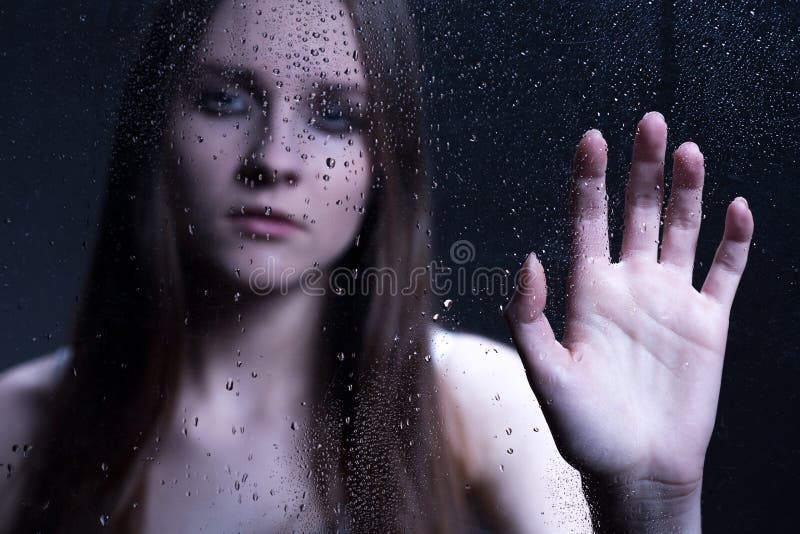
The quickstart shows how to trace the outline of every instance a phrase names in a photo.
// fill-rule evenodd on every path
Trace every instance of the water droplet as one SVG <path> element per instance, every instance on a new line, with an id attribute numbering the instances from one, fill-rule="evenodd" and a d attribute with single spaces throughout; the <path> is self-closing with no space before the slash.
<path id="1" fill-rule="evenodd" d="M 339 352 L 337 355 L 337 359 L 340 361 L 344 361 L 345 357 L 345 356 L 344 352 Z"/>
<path id="2" fill-rule="evenodd" d="M 106 462 L 102 462 L 101 465 L 101 470 L 105 472 L 107 472 L 109 468 L 108 464 Z"/>
<path id="3" fill-rule="evenodd" d="M 336 163 L 336 162 L 334 158 L 327 158 L 326 160 L 326 164 L 328 167 L 329 168 L 334 168 Z"/>
<path id="4" fill-rule="evenodd" d="M 507 451 L 508 454 L 513 454 L 513 448 L 508 448 Z"/>
<path id="5" fill-rule="evenodd" d="M 225 386 L 227 388 L 225 389 L 229 391 L 233 390 L 234 385 L 234 381 L 233 378 L 228 378 L 228 379 Z"/>
<path id="6" fill-rule="evenodd" d="M 102 526 L 107 526 L 109 522 L 110 517 L 106 514 L 101 514 L 99 519 L 101 527 Z"/>
<path id="7" fill-rule="evenodd" d="M 443 306 L 445 310 L 445 311 L 449 311 L 452 307 L 453 306 L 453 302 L 451 299 L 447 299 L 443 302 Z"/>
<path id="8" fill-rule="evenodd" d="M 324 181 L 330 181 L 331 177 L 329 175 L 325 174 L 324 174 L 322 178 L 323 178 Z"/>
<path id="9" fill-rule="evenodd" d="M 298 423 L 294 421 L 293 421 L 290 426 L 291 430 L 296 431 L 299 427 Z"/>
<path id="10" fill-rule="evenodd" d="M 511 435 L 512 433 L 512 429 L 513 428 L 510 427 L 506 428 L 506 433 L 507 435 Z"/>

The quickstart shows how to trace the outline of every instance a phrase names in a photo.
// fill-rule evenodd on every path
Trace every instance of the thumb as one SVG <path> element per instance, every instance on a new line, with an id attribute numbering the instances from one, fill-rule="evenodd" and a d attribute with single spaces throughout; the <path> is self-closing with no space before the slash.
<path id="1" fill-rule="evenodd" d="M 517 275 L 517 282 L 514 294 L 504 310 L 504 316 L 509 325 L 514 343 L 521 357 L 531 386 L 536 394 L 547 393 L 548 386 L 553 383 L 554 375 L 559 364 L 567 354 L 567 350 L 556 340 L 551 325 L 543 313 L 547 296 L 546 279 L 544 269 L 535 254 L 531 252 Z"/>

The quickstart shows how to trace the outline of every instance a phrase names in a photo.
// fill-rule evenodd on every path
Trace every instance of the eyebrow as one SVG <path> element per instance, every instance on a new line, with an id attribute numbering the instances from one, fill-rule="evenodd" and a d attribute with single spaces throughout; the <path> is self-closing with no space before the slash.
<path id="1" fill-rule="evenodd" d="M 214 62 L 204 63 L 200 66 L 201 74 L 210 74 L 218 76 L 232 83 L 237 83 L 243 88 L 265 89 L 258 83 L 259 77 L 253 70 L 233 65 L 227 65 Z M 366 87 L 362 84 L 357 84 L 339 81 L 334 82 L 320 81 L 318 88 L 309 88 L 309 92 L 319 92 L 345 94 L 367 97 L 367 92 Z"/>
<path id="2" fill-rule="evenodd" d="M 250 86 L 253 81 L 259 80 L 253 71 L 232 65 L 225 65 L 217 63 L 209 63 L 203 62 L 200 67 L 200 76 L 210 74 L 224 79 L 229 82 L 237 83 L 245 87 Z"/>
<path id="3" fill-rule="evenodd" d="M 366 96 L 366 90 L 363 85 L 355 84 L 344 82 L 337 82 L 332 84 L 328 84 L 322 87 L 323 90 L 338 93 L 351 93 Z"/>

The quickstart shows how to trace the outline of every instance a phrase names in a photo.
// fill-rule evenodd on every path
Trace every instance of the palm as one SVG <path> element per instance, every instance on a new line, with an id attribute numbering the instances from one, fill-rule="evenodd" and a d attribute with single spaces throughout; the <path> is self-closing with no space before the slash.
<path id="1" fill-rule="evenodd" d="M 584 275 L 596 283 L 576 290 L 564 342 L 573 359 L 580 358 L 581 365 L 575 366 L 570 393 L 552 404 L 565 433 L 581 432 L 582 438 L 567 446 L 569 456 L 604 473 L 633 472 L 637 475 L 676 456 L 685 461 L 692 459 L 692 468 L 702 467 L 702 459 L 713 425 L 725 339 L 725 329 L 703 296 L 689 286 L 676 289 L 673 274 L 661 267 L 646 271 L 624 264 L 614 264 L 594 269 Z M 597 443 L 613 444 L 606 457 L 596 458 Z"/>
<path id="2" fill-rule="evenodd" d="M 724 238 L 702 292 L 690 285 L 700 214 L 700 199 L 703 177 L 702 156 L 694 144 L 684 144 L 676 151 L 674 191 L 667 212 L 660 262 L 657 249 L 667 125 L 657 113 L 644 118 L 637 134 L 626 205 L 626 226 L 620 263 L 609 262 L 604 177 L 606 162 L 604 143 L 598 132 L 588 132 L 577 149 L 573 201 L 573 261 L 564 341 L 558 344 L 542 312 L 546 292 L 541 264 L 529 259 L 507 313 L 514 339 L 563 457 L 583 473 L 633 480 L 651 478 L 676 484 L 692 483 L 701 477 L 705 451 L 713 429 L 726 342 L 730 305 L 744 264 L 752 226 L 751 216 L 743 201 L 734 202 L 729 210 Z"/>

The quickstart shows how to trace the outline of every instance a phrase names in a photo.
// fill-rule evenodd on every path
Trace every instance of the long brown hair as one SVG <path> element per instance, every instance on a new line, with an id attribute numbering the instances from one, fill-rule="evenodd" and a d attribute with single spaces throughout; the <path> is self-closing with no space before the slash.
<path id="1" fill-rule="evenodd" d="M 125 93 L 112 148 L 107 188 L 94 252 L 78 308 L 70 342 L 73 353 L 72 367 L 58 385 L 52 410 L 41 421 L 24 479 L 21 504 L 12 532 L 89 532 L 106 523 L 113 531 L 136 532 L 146 502 L 134 501 L 128 489 L 141 474 L 133 460 L 158 439 L 158 428 L 174 407 L 174 393 L 185 356 L 186 281 L 181 272 L 176 230 L 158 168 L 164 132 L 168 129 L 170 97 L 185 77 L 217 2 L 213 0 L 168 0 L 159 7 Z M 314 438 L 326 441 L 313 458 L 317 490 L 326 510 L 336 510 L 330 490 L 340 481 L 346 497 L 339 514 L 331 512 L 327 526 L 362 531 L 447 531 L 456 527 L 460 506 L 446 449 L 442 442 L 427 329 L 429 305 L 424 283 L 410 292 L 330 295 L 325 330 L 329 366 L 320 366 L 334 384 L 326 398 L 320 393 L 315 406 L 326 428 Z M 413 22 L 403 2 L 343 2 L 340 15 L 354 18 L 369 83 L 368 135 L 375 183 L 360 239 L 340 260 L 357 277 L 368 267 L 391 268 L 402 285 L 429 264 L 430 205 L 424 125 L 419 97 L 421 67 L 414 39 Z"/>

